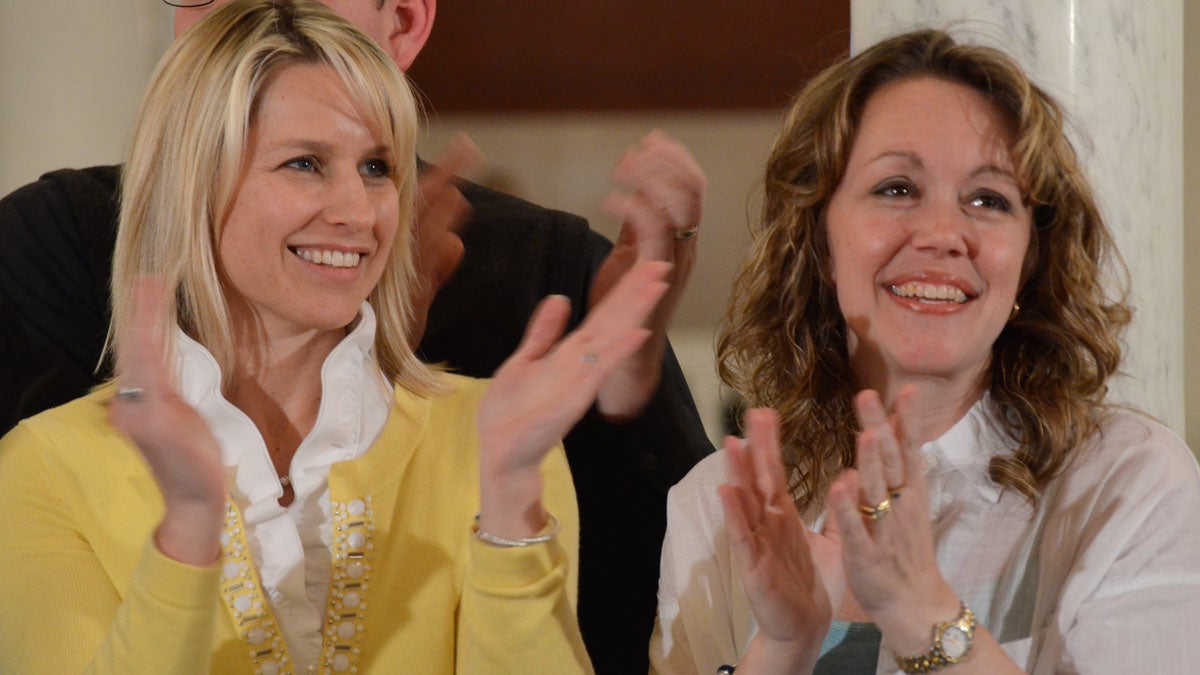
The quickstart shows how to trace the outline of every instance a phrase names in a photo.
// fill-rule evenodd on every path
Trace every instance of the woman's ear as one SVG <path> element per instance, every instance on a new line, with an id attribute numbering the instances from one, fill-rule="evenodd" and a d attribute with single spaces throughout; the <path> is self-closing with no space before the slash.
<path id="1" fill-rule="evenodd" d="M 389 34 L 387 48 L 392 59 L 401 70 L 407 71 L 424 46 L 431 32 L 436 12 L 436 0 L 395 0 L 385 6 L 385 11 L 392 12 L 392 29 Z"/>

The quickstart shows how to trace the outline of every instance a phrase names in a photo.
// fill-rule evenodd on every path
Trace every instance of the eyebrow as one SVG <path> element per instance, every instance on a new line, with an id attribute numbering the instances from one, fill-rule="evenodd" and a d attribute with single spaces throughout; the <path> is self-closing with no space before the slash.
<path id="1" fill-rule="evenodd" d="M 910 151 L 884 151 L 873 159 L 872 163 L 885 159 L 894 158 L 909 162 L 919 169 L 924 169 L 924 164 L 920 157 Z M 1015 175 L 1010 171 L 994 164 L 989 163 L 980 166 L 971 173 L 971 177 L 977 177 L 983 175 L 994 175 L 998 177 L 1008 179 L 1015 183 L 1018 183 Z"/>
<path id="2" fill-rule="evenodd" d="M 333 154 L 335 150 L 334 146 L 326 142 L 309 139 L 285 139 L 274 144 L 276 148 L 283 148 L 289 151 L 298 150 L 320 155 L 326 155 Z M 365 151 L 364 156 L 374 156 L 379 155 L 390 158 L 392 153 L 386 145 L 378 144 Z"/>

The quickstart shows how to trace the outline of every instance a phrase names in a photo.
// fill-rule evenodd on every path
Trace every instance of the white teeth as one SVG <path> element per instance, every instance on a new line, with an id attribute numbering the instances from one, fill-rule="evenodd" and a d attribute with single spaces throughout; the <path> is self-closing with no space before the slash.
<path id="1" fill-rule="evenodd" d="M 948 301 L 960 304 L 966 302 L 968 298 L 965 292 L 956 286 L 950 285 L 938 285 L 913 282 L 890 286 L 894 294 L 901 297 L 912 298 L 929 301 Z"/>
<path id="2" fill-rule="evenodd" d="M 348 268 L 355 267 L 359 264 L 361 257 L 360 253 L 299 248 L 295 252 L 302 258 L 311 263 L 325 265 L 340 268 Z"/>

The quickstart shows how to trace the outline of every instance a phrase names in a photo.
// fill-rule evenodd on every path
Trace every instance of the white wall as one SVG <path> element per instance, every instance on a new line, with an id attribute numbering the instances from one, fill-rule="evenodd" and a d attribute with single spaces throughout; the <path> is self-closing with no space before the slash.
<path id="1" fill-rule="evenodd" d="M 44 0 L 0 0 L 0 194 L 5 194 L 50 169 L 120 162 L 128 128 L 152 68 L 171 38 L 170 9 L 157 0 L 69 0 L 61 3 Z"/>

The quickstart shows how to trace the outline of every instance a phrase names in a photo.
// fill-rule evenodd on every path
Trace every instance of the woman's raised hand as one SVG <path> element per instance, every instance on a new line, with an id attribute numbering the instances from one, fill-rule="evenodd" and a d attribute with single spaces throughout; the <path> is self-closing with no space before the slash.
<path id="1" fill-rule="evenodd" d="M 899 391 L 893 416 L 889 416 L 876 391 L 862 391 L 854 401 L 863 430 L 857 440 L 856 470 L 846 471 L 830 489 L 829 507 L 841 531 L 844 567 L 852 593 L 882 632 L 884 641 L 899 655 L 916 655 L 930 649 L 930 626 L 958 615 L 959 601 L 937 566 L 919 433 L 913 427 L 914 388 L 910 386 Z"/>
<path id="2" fill-rule="evenodd" d="M 516 538 L 532 536 L 547 522 L 541 506 L 541 461 L 592 404 L 604 379 L 644 342 L 650 332 L 643 325 L 667 289 L 666 277 L 671 265 L 660 262 L 644 262 L 633 267 L 600 304 L 593 308 L 579 328 L 560 341 L 571 311 L 567 299 L 551 295 L 539 305 L 516 352 L 499 368 L 481 403 L 478 418 L 481 447 L 481 529 L 498 536 Z"/>
<path id="3" fill-rule="evenodd" d="M 727 437 L 725 441 L 730 481 L 719 488 L 731 546 L 744 589 L 760 629 L 751 644 L 738 672 L 763 673 L 810 672 L 818 657 L 821 644 L 829 628 L 835 608 L 841 603 L 846 585 L 838 542 L 809 531 L 796 510 L 782 465 L 778 439 L 778 417 L 772 409 L 753 409 L 746 414 L 747 440 Z"/>
<path id="4" fill-rule="evenodd" d="M 172 368 L 166 361 L 166 346 L 169 336 L 162 334 L 160 317 L 164 315 L 169 297 L 161 282 L 140 277 L 135 283 L 131 324 L 117 346 L 117 394 L 109 403 L 109 420 L 136 444 L 152 471 L 163 494 L 166 512 L 156 535 L 156 543 L 165 555 L 181 562 L 200 565 L 215 562 L 219 553 L 218 537 L 223 521 L 227 490 L 217 441 L 198 412 L 179 397 L 173 383 Z"/>

